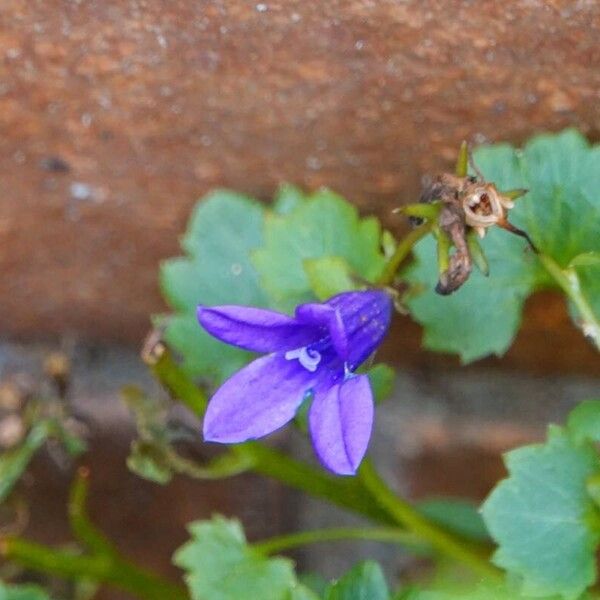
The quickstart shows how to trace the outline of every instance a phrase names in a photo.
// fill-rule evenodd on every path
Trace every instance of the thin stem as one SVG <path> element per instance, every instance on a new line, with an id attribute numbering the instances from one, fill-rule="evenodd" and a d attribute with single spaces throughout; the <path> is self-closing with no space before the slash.
<path id="1" fill-rule="evenodd" d="M 375 521 L 389 524 L 394 522 L 385 510 L 375 504 L 370 495 L 363 487 L 357 478 L 343 478 L 330 475 L 322 470 L 296 460 L 274 449 L 255 442 L 250 442 L 233 447 L 235 451 L 248 456 L 252 459 L 254 471 L 275 479 L 285 484 L 314 496 L 327 500 L 334 504 L 361 514 Z"/>
<path id="2" fill-rule="evenodd" d="M 485 255 L 479 241 L 477 233 L 473 230 L 467 234 L 467 242 L 470 254 L 473 261 L 483 275 L 488 276 L 489 274 L 489 266 Z"/>
<path id="3" fill-rule="evenodd" d="M 400 213 L 407 216 L 422 219 L 436 220 L 440 212 L 439 202 L 427 203 L 423 202 L 423 203 L 410 204 L 401 206 L 393 211 L 395 213 Z"/>
<path id="4" fill-rule="evenodd" d="M 233 450 L 224 453 L 209 462 L 204 464 L 200 464 L 193 460 L 180 456 L 172 447 L 168 446 L 159 449 L 159 457 L 165 463 L 175 472 L 195 479 L 208 480 L 222 479 L 240 474 L 253 468 L 254 464 L 253 459 L 247 454 L 234 452 Z"/>
<path id="5" fill-rule="evenodd" d="M 145 600 L 190 600 L 184 588 L 172 584 L 122 559 L 108 556 L 84 556 L 74 552 L 56 549 L 17 538 L 7 538 L 0 543 L 0 552 L 4 557 L 30 569 L 63 578 L 76 580 L 87 578 L 114 586 Z"/>
<path id="6" fill-rule="evenodd" d="M 89 488 L 89 470 L 81 466 L 78 471 L 70 490 L 68 506 L 68 513 L 71 528 L 74 534 L 84 545 L 95 553 L 102 556 L 117 557 L 117 550 L 101 531 L 97 529 L 89 519 L 87 513 L 86 504 Z"/>
<path id="7" fill-rule="evenodd" d="M 373 467 L 369 460 L 365 459 L 359 471 L 359 476 L 366 489 L 370 491 L 373 499 L 400 525 L 404 527 L 420 539 L 427 542 L 441 553 L 469 567 L 475 572 L 489 579 L 500 579 L 500 573 L 497 569 L 465 543 L 446 531 L 433 524 L 424 517 L 407 502 L 394 494 Z"/>
<path id="8" fill-rule="evenodd" d="M 435 225 L 435 221 L 428 221 L 408 233 L 399 243 L 394 253 L 390 258 L 386 265 L 382 274 L 377 284 L 384 285 L 391 285 L 401 264 L 411 251 L 415 244 L 422 238 L 430 232 Z"/>
<path id="9" fill-rule="evenodd" d="M 266 555 L 275 554 L 301 546 L 324 542 L 350 540 L 365 540 L 396 544 L 408 547 L 419 553 L 423 553 L 426 549 L 421 539 L 414 535 L 398 528 L 359 528 L 344 527 L 336 528 L 305 531 L 275 537 L 253 544 L 254 549 Z"/>
<path id="10" fill-rule="evenodd" d="M 581 317 L 581 328 L 586 336 L 592 341 L 598 350 L 600 350 L 600 321 L 594 313 L 592 308 L 587 299 L 582 292 L 578 274 L 576 270 L 572 267 L 564 269 L 559 266 L 551 257 L 543 254 L 538 254 L 538 258 L 546 270 L 565 293 L 576 307 Z"/>
<path id="11" fill-rule="evenodd" d="M 457 177 L 465 178 L 468 174 L 469 156 L 469 152 L 468 143 L 464 139 L 460 147 L 456 165 L 455 169 L 455 173 Z"/>
<path id="12" fill-rule="evenodd" d="M 140 568 L 120 555 L 117 549 L 108 539 L 90 520 L 87 514 L 86 503 L 89 487 L 89 472 L 87 468 L 80 468 L 70 490 L 68 510 L 70 524 L 73 532 L 86 548 L 92 551 L 92 555 L 83 555 L 77 552 L 62 550 L 48 547 L 18 538 L 8 538 L 0 540 L 0 554 L 27 568 L 64 578 L 78 580 L 88 578 L 98 582 L 109 584 L 129 592 L 145 600 L 160 600 L 167 598 L 178 600 L 188 600 L 188 596 L 184 588 L 172 584 Z"/>

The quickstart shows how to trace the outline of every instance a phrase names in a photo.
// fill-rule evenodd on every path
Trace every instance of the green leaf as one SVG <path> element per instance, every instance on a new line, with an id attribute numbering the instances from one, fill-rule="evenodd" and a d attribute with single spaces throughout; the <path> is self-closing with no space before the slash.
<path id="1" fill-rule="evenodd" d="M 578 255 L 570 261 L 569 266 L 573 267 L 592 266 L 600 266 L 600 252 L 586 252 Z"/>
<path id="2" fill-rule="evenodd" d="M 423 289 L 424 293 L 406 298 L 412 317 L 424 326 L 424 345 L 431 350 L 458 353 L 463 363 L 467 363 L 490 354 L 502 355 L 509 347 L 520 325 L 523 305 L 527 296 L 542 278 L 541 271 L 535 264 L 530 268 L 523 266 L 538 261 L 525 251 L 525 244 L 520 240 L 503 240 L 509 233 L 498 230 L 491 230 L 483 243 L 490 267 L 490 274 L 487 278 L 478 271 L 473 271 L 468 281 L 457 291 L 450 296 L 440 296 L 434 292 L 438 274 L 435 258 L 435 244 L 433 238 L 428 238 L 419 243 L 415 251 L 417 263 L 407 273 L 410 283 Z"/>
<path id="3" fill-rule="evenodd" d="M 570 434 L 576 443 L 580 443 L 585 440 L 589 440 L 595 442 L 600 442 L 600 400 L 588 400 L 581 403 L 570 412 L 567 422 L 567 427 Z"/>
<path id="4" fill-rule="evenodd" d="M 310 288 L 315 295 L 320 300 L 325 300 L 339 293 L 358 288 L 357 284 L 352 279 L 351 268 L 345 259 L 335 256 L 327 256 L 315 259 L 307 259 L 303 261 L 303 266 L 309 281 Z"/>
<path id="5" fill-rule="evenodd" d="M 444 498 L 430 499 L 419 502 L 417 506 L 419 512 L 432 521 L 448 530 L 465 538 L 480 542 L 486 542 L 490 540 L 489 534 L 486 528 L 481 515 L 477 508 L 470 502 L 463 500 Z"/>
<path id="6" fill-rule="evenodd" d="M 522 578 L 524 594 L 538 596 L 557 594 L 567 599 L 575 599 L 596 580 L 595 552 L 600 539 L 600 521 L 597 510 L 586 490 L 586 480 L 600 470 L 599 456 L 591 445 L 576 445 L 561 428 L 550 428 L 547 443 L 527 446 L 509 452 L 504 458 L 510 476 L 496 487 L 483 506 L 483 517 L 490 533 L 499 546 L 493 559 L 497 565 Z"/>
<path id="7" fill-rule="evenodd" d="M 479 148 L 475 153 L 475 161 L 487 179 L 503 190 L 527 188 L 530 193 L 516 201 L 516 207 L 510 211 L 509 218 L 516 226 L 527 231 L 540 251 L 550 256 L 563 268 L 575 260 L 583 291 L 596 311 L 600 311 L 600 281 L 596 266 L 579 256 L 600 252 L 600 236 L 597 231 L 600 220 L 600 147 L 591 147 L 580 134 L 572 129 L 559 134 L 537 136 L 527 143 L 521 152 L 506 144 Z M 424 292 L 407 299 L 413 317 L 424 326 L 424 345 L 433 350 L 457 353 L 465 363 L 491 354 L 502 355 L 509 347 L 519 327 L 525 298 L 541 287 L 558 287 L 522 239 L 505 231 L 493 228 L 481 243 L 489 263 L 489 278 L 474 271 L 466 284 L 451 296 L 443 298 L 434 292 L 437 275 L 435 247 L 431 239 L 422 240 L 415 250 L 416 262 L 406 273 L 408 281 Z"/>
<path id="8" fill-rule="evenodd" d="M 162 263 L 160 273 L 160 282 L 163 295 L 175 312 L 166 322 L 165 338 L 168 344 L 182 355 L 184 368 L 189 375 L 195 377 L 203 376 L 216 385 L 249 361 L 250 353 L 220 342 L 208 334 L 198 325 L 195 312 L 198 304 L 214 305 L 232 303 L 265 307 L 267 300 L 259 285 L 258 276 L 249 259 L 250 252 L 262 245 L 264 209 L 257 203 L 248 197 L 221 189 L 210 194 L 198 204 L 190 220 L 182 244 L 187 256 L 168 260 Z"/>
<path id="9" fill-rule="evenodd" d="M 253 254 L 253 262 L 260 275 L 264 287 L 275 306 L 284 311 L 291 311 L 298 303 L 313 300 L 315 296 L 307 270 L 312 270 L 313 285 L 316 277 L 321 292 L 322 278 L 315 275 L 319 267 L 308 261 L 326 257 L 330 260 L 335 259 L 343 259 L 350 268 L 352 276 L 372 282 L 381 274 L 385 262 L 381 249 L 381 227 L 375 218 L 360 219 L 355 208 L 333 192 L 324 189 L 315 193 L 297 205 L 294 210 L 286 214 L 268 214 L 265 223 L 265 245 Z M 334 276 L 338 282 L 341 276 L 338 269 Z"/>
<path id="10" fill-rule="evenodd" d="M 331 585 L 325 596 L 325 600 L 389 600 L 389 594 L 386 582 L 382 571 L 379 565 L 372 561 L 366 561 L 354 567 L 339 580 Z"/>
<path id="11" fill-rule="evenodd" d="M 291 184 L 285 183 L 279 187 L 274 200 L 273 209 L 277 214 L 284 215 L 291 213 L 304 201 L 305 197 L 301 189 Z"/>
<path id="12" fill-rule="evenodd" d="M 50 596 L 40 587 L 33 585 L 7 585 L 1 582 L 0 583 L 0 600 L 50 600 Z"/>
<path id="13" fill-rule="evenodd" d="M 393 255 L 397 247 L 397 242 L 392 233 L 387 230 L 383 230 L 382 234 L 381 243 L 383 252 L 386 259 L 389 260 Z"/>
<path id="14" fill-rule="evenodd" d="M 299 598 L 290 595 L 298 586 L 290 560 L 279 558 L 267 558 L 247 546 L 243 531 L 239 522 L 215 516 L 211 521 L 201 521 L 193 523 L 188 527 L 193 539 L 177 551 L 174 557 L 174 563 L 186 571 L 185 579 L 189 587 L 193 600 L 238 600 L 243 597 L 252 600 L 286 600 Z"/>
<path id="15" fill-rule="evenodd" d="M 0 502 L 4 501 L 11 491 L 29 464 L 34 455 L 44 443 L 50 434 L 50 429 L 48 423 L 44 421 L 34 425 L 25 439 L 18 447 L 6 451 L 0 454 Z"/>

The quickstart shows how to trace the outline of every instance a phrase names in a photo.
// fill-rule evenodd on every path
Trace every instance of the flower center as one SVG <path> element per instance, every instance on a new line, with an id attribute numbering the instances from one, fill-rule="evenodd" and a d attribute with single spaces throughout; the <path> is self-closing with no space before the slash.
<path id="1" fill-rule="evenodd" d="M 497 223 L 504 215 L 503 206 L 499 199 L 495 189 L 490 189 L 486 187 L 485 189 L 477 189 L 463 200 L 463 206 L 467 224 L 474 227 L 488 227 Z"/>
<path id="2" fill-rule="evenodd" d="M 285 358 L 288 360 L 298 359 L 301 365 L 307 370 L 311 372 L 315 372 L 321 360 L 321 354 L 317 351 L 308 347 L 304 347 L 292 350 L 285 353 Z"/>

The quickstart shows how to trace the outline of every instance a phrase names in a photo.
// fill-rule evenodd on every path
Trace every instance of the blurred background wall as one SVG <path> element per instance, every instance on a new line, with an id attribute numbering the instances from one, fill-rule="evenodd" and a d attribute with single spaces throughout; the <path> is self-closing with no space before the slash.
<path id="1" fill-rule="evenodd" d="M 164 310 L 156 280 L 158 261 L 178 253 L 178 237 L 196 200 L 213 187 L 231 187 L 267 200 L 282 180 L 310 189 L 326 185 L 349 197 L 362 211 L 373 211 L 396 232 L 404 226 L 390 211 L 396 204 L 417 199 L 422 175 L 450 167 L 462 138 L 476 144 L 506 140 L 517 144 L 536 132 L 576 126 L 594 141 L 600 138 L 600 4 L 594 0 L 517 0 L 508 4 L 485 0 L 277 0 L 4 0 L 0 6 L 0 283 L 0 377 L 7 381 L 22 372 L 37 378 L 46 351 L 65 347 L 74 359 L 73 399 L 93 424 L 95 512 L 111 533 L 127 530 L 124 549 L 167 571 L 169 554 L 184 538 L 183 522 L 218 510 L 232 514 L 248 490 L 255 490 L 258 503 L 244 502 L 251 536 L 291 529 L 320 514 L 295 495 L 250 476 L 230 485 L 181 482 L 166 490 L 131 479 L 124 464 L 131 428 L 118 401 L 118 386 L 131 381 L 153 388 L 136 355 L 152 314 Z M 391 478 L 413 495 L 451 493 L 481 498 L 502 472 L 498 452 L 539 434 L 546 419 L 560 419 L 569 406 L 598 389 L 599 358 L 571 325 L 561 299 L 545 293 L 528 304 L 524 326 L 506 358 L 486 361 L 457 373 L 457 361 L 420 351 L 420 329 L 407 321 L 398 322 L 385 356 L 402 367 L 396 396 L 377 450 Z M 30 493 L 56 507 L 31 516 L 31 535 L 50 542 L 65 536 L 61 502 L 69 476 L 47 455 L 33 466 Z"/>

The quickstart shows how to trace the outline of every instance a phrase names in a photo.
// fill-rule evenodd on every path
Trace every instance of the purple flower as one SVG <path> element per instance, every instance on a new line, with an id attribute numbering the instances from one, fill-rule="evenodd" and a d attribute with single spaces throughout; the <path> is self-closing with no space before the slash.
<path id="1" fill-rule="evenodd" d="M 197 307 L 199 323 L 213 336 L 227 343 L 249 350 L 268 354 L 252 362 L 224 382 L 211 399 L 204 420 L 204 437 L 208 442 L 235 443 L 262 437 L 278 429 L 291 420 L 307 395 L 313 393 L 313 399 L 309 413 L 309 428 L 316 453 L 327 468 L 338 474 L 354 474 L 366 451 L 372 428 L 374 409 L 372 393 L 368 377 L 354 372 L 378 347 L 387 331 L 391 318 L 392 304 L 390 296 L 382 289 L 342 293 L 331 298 L 326 303 L 308 303 L 297 306 L 294 317 L 268 310 L 241 306 Z"/>

